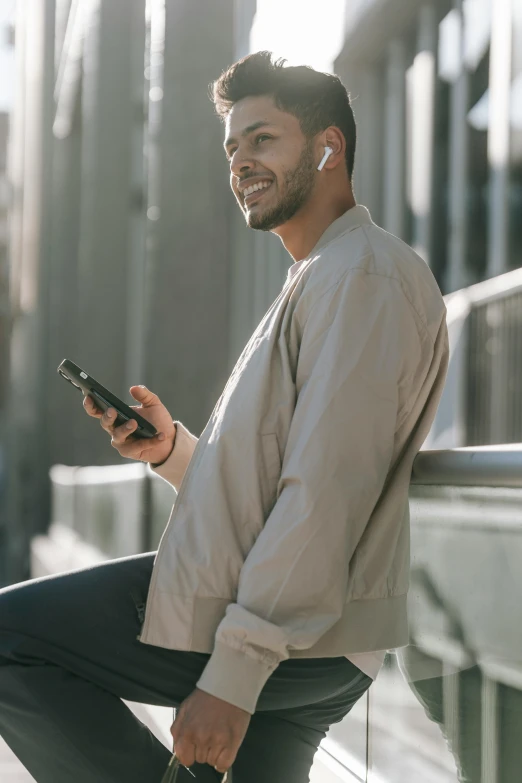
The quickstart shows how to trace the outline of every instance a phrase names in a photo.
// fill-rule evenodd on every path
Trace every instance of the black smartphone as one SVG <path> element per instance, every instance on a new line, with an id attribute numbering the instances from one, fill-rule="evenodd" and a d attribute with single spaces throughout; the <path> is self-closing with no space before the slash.
<path id="1" fill-rule="evenodd" d="M 141 416 L 70 360 L 64 359 L 57 368 L 57 372 L 85 395 L 91 396 L 97 406 L 104 412 L 111 407 L 117 411 L 115 426 L 120 426 L 130 419 L 137 420 L 138 426 L 133 432 L 131 436 L 141 438 L 153 438 L 157 433 L 156 428 Z"/>

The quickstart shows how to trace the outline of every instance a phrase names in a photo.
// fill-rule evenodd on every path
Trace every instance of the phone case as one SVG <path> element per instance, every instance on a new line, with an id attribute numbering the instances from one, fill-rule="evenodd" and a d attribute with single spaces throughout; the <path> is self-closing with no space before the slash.
<path id="1" fill-rule="evenodd" d="M 133 433 L 133 437 L 152 438 L 157 434 L 156 428 L 141 416 L 70 360 L 64 359 L 57 369 L 58 373 L 83 393 L 92 397 L 99 408 L 105 412 L 109 407 L 113 407 L 117 412 L 115 426 L 120 426 L 130 419 L 135 419 L 139 425 Z"/>

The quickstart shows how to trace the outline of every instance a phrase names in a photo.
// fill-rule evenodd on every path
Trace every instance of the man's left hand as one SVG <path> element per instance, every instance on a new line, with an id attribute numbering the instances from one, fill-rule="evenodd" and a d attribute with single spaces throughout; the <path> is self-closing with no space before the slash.
<path id="1" fill-rule="evenodd" d="M 196 688 L 187 699 L 183 701 L 176 713 L 176 718 L 171 728 L 176 756 L 185 767 L 190 767 L 194 762 L 210 764 L 219 772 L 224 774 L 232 765 L 247 731 L 251 717 L 250 713 L 214 696 Z"/>

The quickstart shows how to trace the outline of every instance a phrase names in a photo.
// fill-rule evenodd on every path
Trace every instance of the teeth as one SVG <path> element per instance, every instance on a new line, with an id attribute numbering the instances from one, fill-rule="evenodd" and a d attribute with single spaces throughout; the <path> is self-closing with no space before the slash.
<path id="1" fill-rule="evenodd" d="M 244 198 L 245 198 L 252 193 L 262 189 L 270 186 L 271 182 L 267 181 L 265 181 L 248 187 L 244 192 Z"/>

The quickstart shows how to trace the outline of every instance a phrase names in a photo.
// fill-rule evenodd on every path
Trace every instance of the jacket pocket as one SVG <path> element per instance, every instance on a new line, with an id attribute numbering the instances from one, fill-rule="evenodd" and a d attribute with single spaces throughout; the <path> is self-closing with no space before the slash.
<path id="1" fill-rule="evenodd" d="M 277 489 L 282 467 L 278 441 L 276 433 L 262 434 L 261 439 L 263 462 L 262 490 L 265 510 L 270 511 L 275 503 L 277 498 Z"/>

